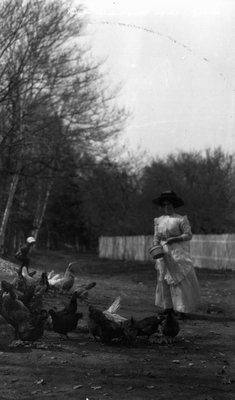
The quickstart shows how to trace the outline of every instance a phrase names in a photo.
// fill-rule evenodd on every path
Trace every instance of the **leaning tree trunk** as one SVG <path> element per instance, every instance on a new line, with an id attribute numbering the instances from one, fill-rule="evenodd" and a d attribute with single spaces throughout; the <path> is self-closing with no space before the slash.
<path id="1" fill-rule="evenodd" d="M 35 227 L 32 233 L 36 240 L 37 239 L 39 231 L 41 227 L 44 217 L 45 213 L 52 187 L 53 183 L 51 180 L 47 185 L 47 188 L 45 193 L 41 190 L 38 197 L 37 208 L 35 213 L 35 217 L 33 222 L 33 226 Z"/>
<path id="2" fill-rule="evenodd" d="M 4 249 L 5 235 L 9 218 L 13 201 L 14 197 L 17 187 L 20 175 L 21 174 L 17 171 L 14 175 L 10 186 L 9 193 L 5 209 L 4 211 L 2 220 L 0 228 L 0 254 L 3 255 L 4 253 Z M 19 172 L 19 167 L 18 170 Z"/>
<path id="3" fill-rule="evenodd" d="M 10 185 L 8 197 L 0 228 L 0 254 L 3 255 L 4 253 L 4 248 L 5 236 L 8 222 L 15 194 L 20 176 L 20 174 L 22 167 L 22 155 L 24 154 L 23 150 L 24 144 L 23 140 L 22 113 L 22 103 L 20 93 L 20 86 L 19 77 L 16 77 L 14 83 L 14 87 L 11 91 L 9 96 L 10 104 L 12 109 L 11 113 L 12 121 L 12 131 L 15 132 L 15 137 L 20 145 L 20 148 L 18 152 L 18 156 L 15 173 L 13 177 L 12 181 Z"/>

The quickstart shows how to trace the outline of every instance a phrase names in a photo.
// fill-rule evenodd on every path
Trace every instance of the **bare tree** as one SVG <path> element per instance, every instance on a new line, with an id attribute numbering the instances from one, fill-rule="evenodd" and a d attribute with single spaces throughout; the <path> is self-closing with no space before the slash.
<path id="1" fill-rule="evenodd" d="M 5 207 L 0 228 L 0 252 L 3 252 L 6 228 L 17 188 L 20 181 L 19 177 L 33 171 L 38 174 L 39 165 L 43 169 L 47 179 L 51 169 L 58 172 L 59 164 L 55 150 L 56 145 L 65 150 L 68 142 L 74 152 L 89 151 L 96 151 L 103 146 L 104 142 L 118 133 L 122 128 L 127 116 L 126 110 L 117 108 L 114 103 L 115 94 L 105 89 L 103 76 L 99 73 L 99 63 L 92 62 L 87 56 L 87 50 L 76 40 L 81 36 L 84 23 L 81 15 L 82 7 L 77 7 L 77 13 L 70 13 L 70 3 L 54 0 L 49 1 L 37 0 L 23 2 L 19 0 L 5 0 L 0 7 L 0 41 L 2 48 L 0 55 L 0 113 L 5 117 L 1 127 L 1 135 L 0 154 L 7 153 L 8 157 L 4 156 L 4 168 L 7 163 L 10 174 L 7 182 L 9 189 L 5 201 Z M 50 134 L 49 130 L 52 118 L 61 120 L 62 127 L 59 131 L 59 135 L 52 129 Z M 45 199 L 49 196 L 46 190 Z M 36 169 L 31 169 L 33 163 Z M 54 184 L 52 177 L 50 185 Z"/>

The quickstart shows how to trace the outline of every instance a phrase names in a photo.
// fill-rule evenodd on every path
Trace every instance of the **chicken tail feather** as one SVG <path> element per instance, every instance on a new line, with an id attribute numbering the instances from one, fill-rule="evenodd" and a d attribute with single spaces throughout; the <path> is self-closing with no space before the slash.
<path id="1" fill-rule="evenodd" d="M 110 313 L 116 313 L 119 308 L 120 308 L 121 298 L 122 297 L 118 296 L 107 310 Z"/>

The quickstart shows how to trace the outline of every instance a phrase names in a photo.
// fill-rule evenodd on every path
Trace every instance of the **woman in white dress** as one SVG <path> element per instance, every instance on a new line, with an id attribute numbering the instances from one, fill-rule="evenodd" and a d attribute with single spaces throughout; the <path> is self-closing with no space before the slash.
<path id="1" fill-rule="evenodd" d="M 154 234 L 153 245 L 162 244 L 164 254 L 162 258 L 157 259 L 155 268 L 158 272 L 158 280 L 156 290 L 155 305 L 163 309 L 166 313 L 172 309 L 180 313 L 188 313 L 196 310 L 200 303 L 200 290 L 190 253 L 190 249 L 189 242 L 192 237 L 191 228 L 187 216 L 183 216 L 175 212 L 175 209 L 183 205 L 183 200 L 172 191 L 167 191 L 162 193 L 159 197 L 153 200 L 153 203 L 158 205 L 162 208 L 164 215 L 154 219 Z"/>

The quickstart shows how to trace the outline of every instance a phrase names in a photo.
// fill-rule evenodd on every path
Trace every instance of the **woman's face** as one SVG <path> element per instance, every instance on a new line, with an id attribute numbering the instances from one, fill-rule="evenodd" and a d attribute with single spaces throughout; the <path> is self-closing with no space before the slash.
<path id="1" fill-rule="evenodd" d="M 166 215 L 170 215 L 174 213 L 174 208 L 172 203 L 166 200 L 165 199 L 162 203 L 161 207 Z"/>

